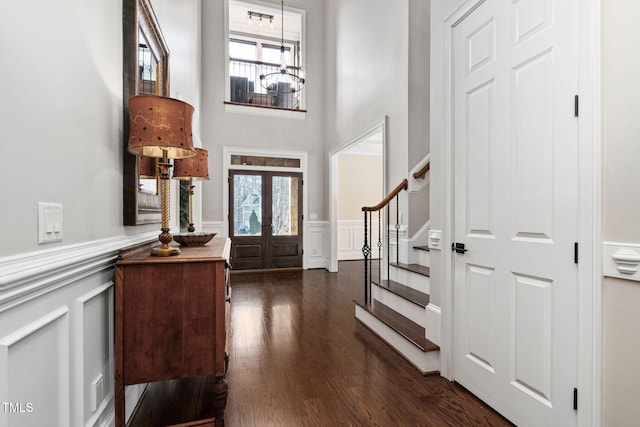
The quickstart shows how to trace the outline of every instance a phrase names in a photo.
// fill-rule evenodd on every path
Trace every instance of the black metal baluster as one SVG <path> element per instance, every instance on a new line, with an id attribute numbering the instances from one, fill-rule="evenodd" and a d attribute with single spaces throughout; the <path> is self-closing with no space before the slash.
<path id="1" fill-rule="evenodd" d="M 369 233 L 370 233 L 369 237 L 369 241 L 372 243 L 373 242 L 373 238 L 372 231 L 373 233 L 372 220 L 372 211 L 370 211 L 369 214 Z M 369 261 L 369 268 L 370 274 L 371 276 L 373 271 L 372 264 L 372 260 L 373 258 L 374 257 L 370 256 Z M 369 301 L 367 301 L 370 305 L 372 297 L 371 292 L 370 291 L 369 294 Z M 369 289 L 371 289 L 371 279 L 369 282 Z"/>
<path id="2" fill-rule="evenodd" d="M 378 240 L 377 244 L 378 248 L 378 278 L 379 284 L 382 284 L 382 275 L 381 271 L 382 261 L 382 253 L 381 255 L 382 250 L 381 231 L 381 215 L 382 209 L 381 209 L 379 210 L 378 211 Z"/>
<path id="3" fill-rule="evenodd" d="M 395 227 L 396 231 L 396 258 L 395 262 L 398 263 L 399 261 L 399 231 L 400 227 L 399 220 L 399 193 L 396 197 L 396 223 Z"/>
<path id="4" fill-rule="evenodd" d="M 368 289 L 369 285 L 369 279 L 368 260 L 370 249 L 367 238 L 368 237 L 367 232 L 367 213 L 368 212 L 364 211 L 364 240 L 365 238 L 364 244 L 362 250 L 364 257 L 364 300 L 366 304 L 369 299 Z"/>
<path id="5" fill-rule="evenodd" d="M 386 214 L 387 220 L 387 249 L 386 253 L 387 261 L 387 279 L 389 282 L 390 278 L 390 204 L 387 204 L 387 216 Z"/>

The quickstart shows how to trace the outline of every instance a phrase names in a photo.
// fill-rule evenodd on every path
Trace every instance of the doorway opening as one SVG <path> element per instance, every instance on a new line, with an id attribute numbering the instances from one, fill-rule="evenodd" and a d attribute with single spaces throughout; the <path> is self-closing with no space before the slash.
<path id="1" fill-rule="evenodd" d="M 339 260 L 363 259 L 362 248 L 364 237 L 364 227 L 361 207 L 374 205 L 384 198 L 385 190 L 385 161 L 386 117 L 382 121 L 374 124 L 334 150 L 330 152 L 330 184 L 331 204 L 330 208 L 331 224 L 331 245 L 329 265 L 329 271 L 337 272 Z"/>

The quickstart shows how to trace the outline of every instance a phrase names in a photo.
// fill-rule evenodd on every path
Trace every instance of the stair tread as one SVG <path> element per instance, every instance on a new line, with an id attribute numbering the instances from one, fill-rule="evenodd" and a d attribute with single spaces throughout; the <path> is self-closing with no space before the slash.
<path id="1" fill-rule="evenodd" d="M 378 301 L 368 304 L 361 301 L 354 300 L 355 303 L 402 336 L 411 342 L 424 352 L 438 351 L 440 347 L 429 340 L 425 336 L 425 329 L 419 325 Z"/>
<path id="2" fill-rule="evenodd" d="M 376 285 L 385 289 L 409 301 L 422 307 L 426 307 L 429 303 L 430 295 L 392 280 L 382 280 L 382 282 L 373 281 Z"/>
<path id="3" fill-rule="evenodd" d="M 427 246 L 414 246 L 413 248 L 417 250 L 428 251 L 430 251 L 430 248 Z"/>
<path id="4" fill-rule="evenodd" d="M 425 276 L 429 277 L 430 275 L 430 269 L 429 267 L 418 264 L 393 263 L 391 265 L 399 268 L 419 274 Z"/>

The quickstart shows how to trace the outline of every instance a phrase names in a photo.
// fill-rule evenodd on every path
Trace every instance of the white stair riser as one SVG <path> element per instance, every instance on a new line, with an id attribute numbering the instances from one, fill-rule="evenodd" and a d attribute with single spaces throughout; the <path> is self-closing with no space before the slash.
<path id="1" fill-rule="evenodd" d="M 424 352 L 419 348 L 372 315 L 360 306 L 356 306 L 356 310 L 355 317 L 371 330 L 412 364 L 423 374 L 435 372 L 440 370 L 440 351 Z"/>
<path id="2" fill-rule="evenodd" d="M 430 253 L 429 251 L 421 250 L 414 249 L 416 257 L 417 257 L 416 262 L 418 264 L 424 266 L 430 267 Z"/>
<path id="3" fill-rule="evenodd" d="M 426 315 L 425 308 L 419 306 L 393 293 L 382 287 L 380 287 L 374 284 L 372 287 L 372 297 L 398 313 L 423 327 L 426 327 Z"/>
<path id="4" fill-rule="evenodd" d="M 410 271 L 397 267 L 391 266 L 390 275 L 390 279 L 409 287 L 420 291 L 427 294 L 430 294 L 430 278 L 426 276 Z"/>

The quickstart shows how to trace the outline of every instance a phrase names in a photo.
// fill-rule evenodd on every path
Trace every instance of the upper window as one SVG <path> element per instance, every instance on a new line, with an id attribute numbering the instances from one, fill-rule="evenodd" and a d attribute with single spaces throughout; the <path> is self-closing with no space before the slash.
<path id="1" fill-rule="evenodd" d="M 280 109 L 302 110 L 304 102 L 301 80 L 303 76 L 303 39 L 302 35 L 303 17 L 302 13 L 280 8 L 275 8 L 256 3 L 234 0 L 229 0 L 228 45 L 228 80 L 229 95 L 226 100 L 232 103 Z M 292 78 L 280 71 L 284 69 L 290 74 L 300 77 L 300 79 Z"/>

